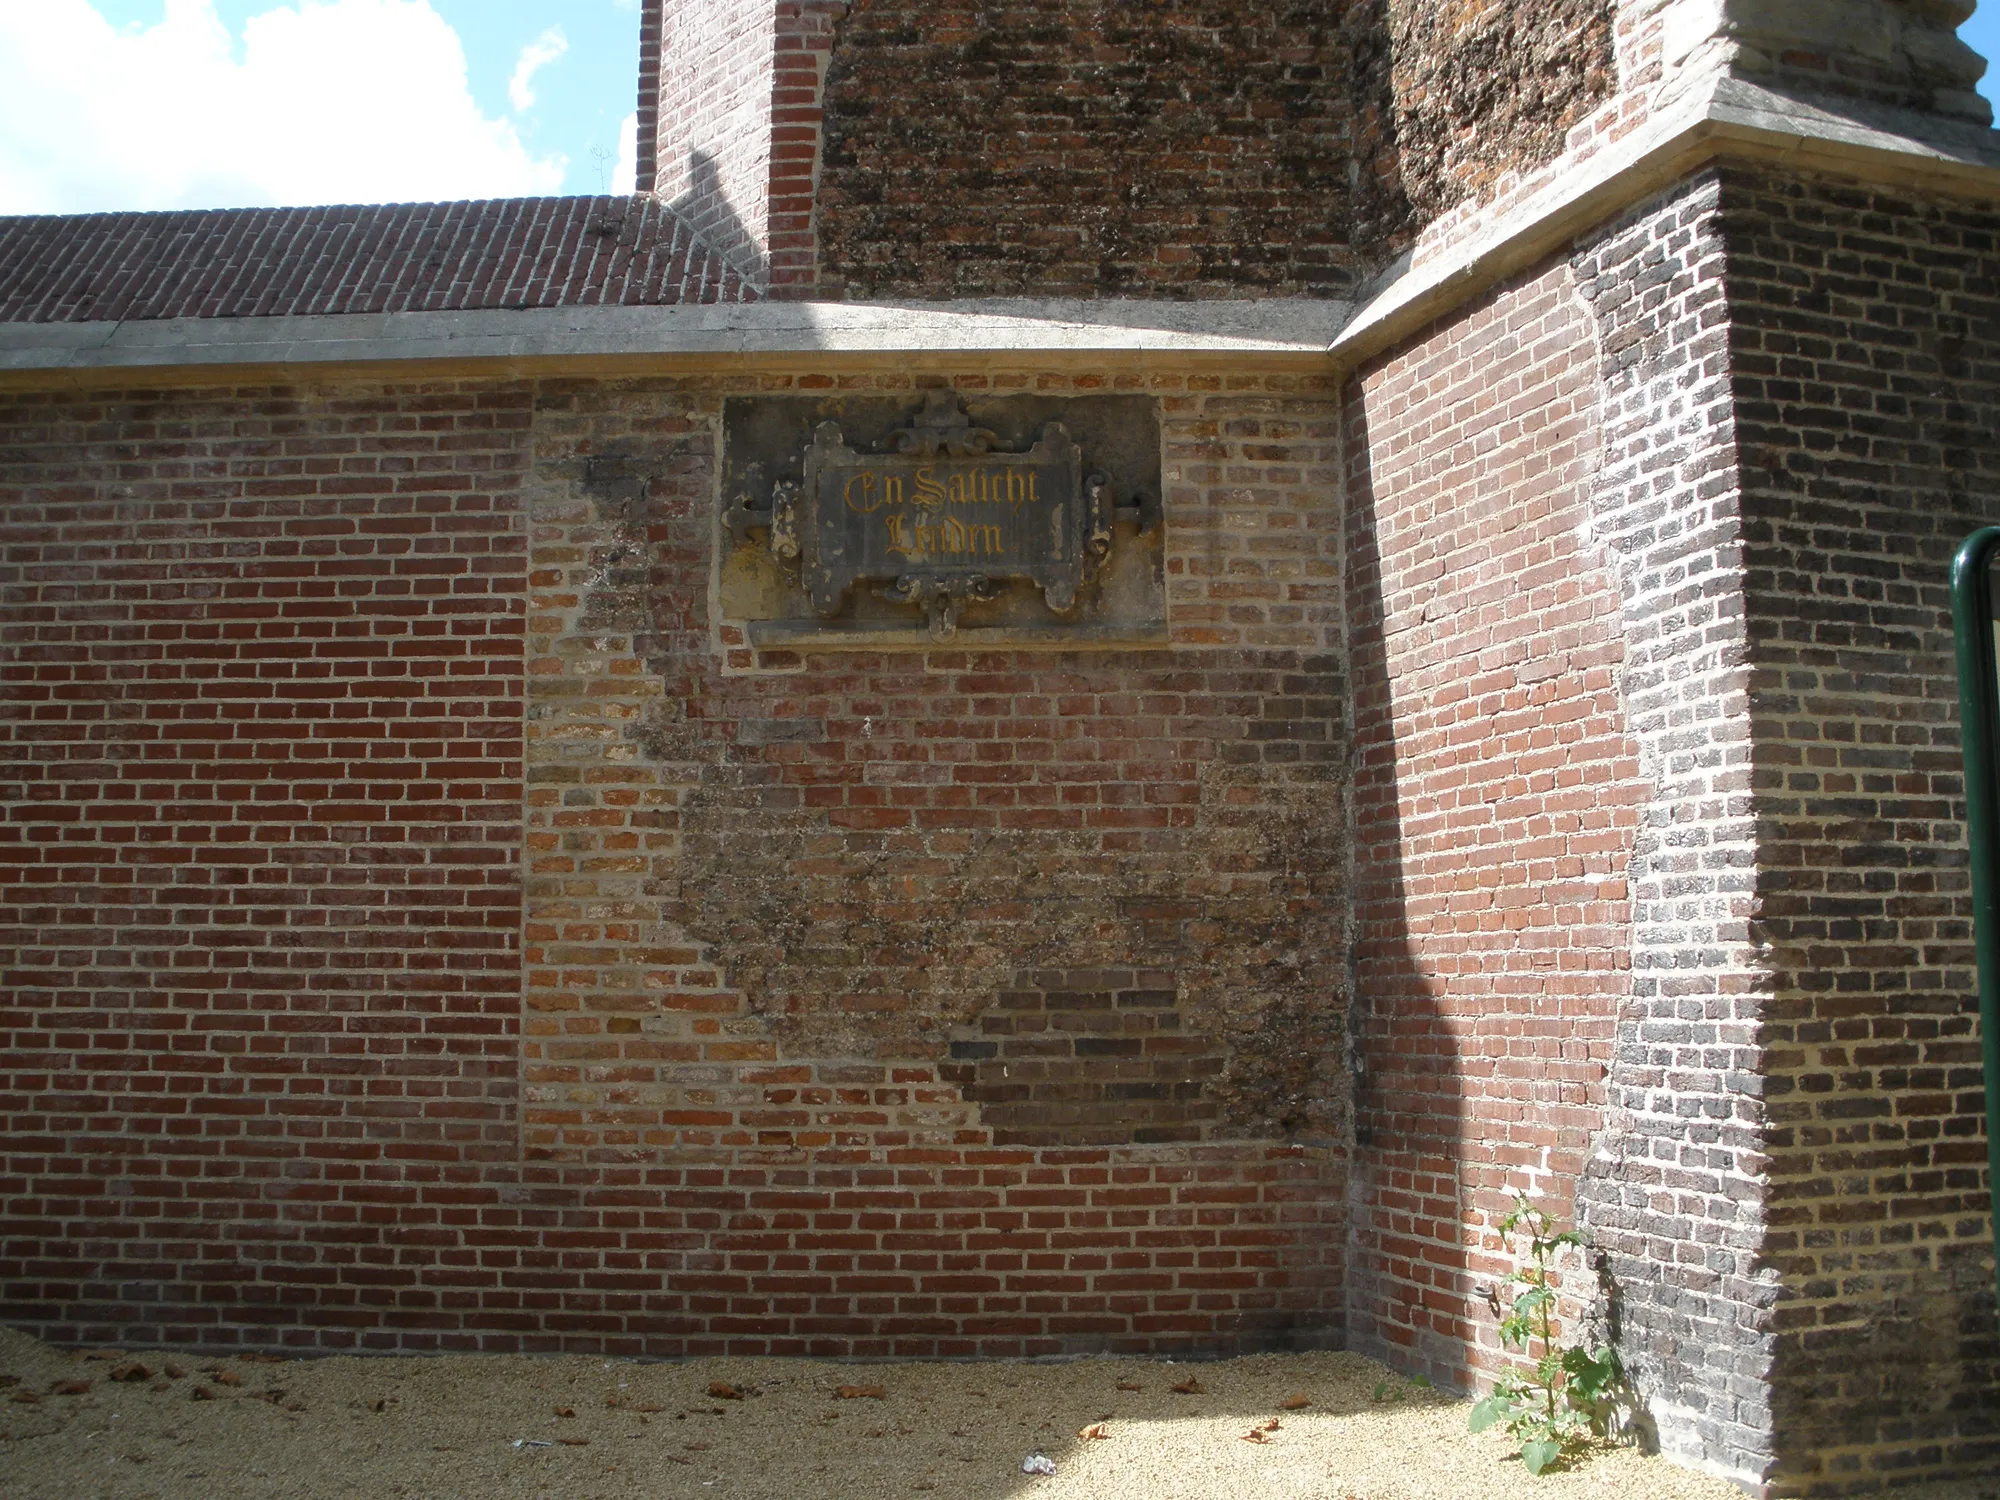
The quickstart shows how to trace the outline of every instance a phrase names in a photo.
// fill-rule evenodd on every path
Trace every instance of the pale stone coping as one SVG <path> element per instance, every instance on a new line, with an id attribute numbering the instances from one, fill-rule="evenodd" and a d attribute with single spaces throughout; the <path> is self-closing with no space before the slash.
<path id="1" fill-rule="evenodd" d="M 551 362 L 619 362 L 657 369 L 670 362 L 836 355 L 1019 354 L 1067 356 L 1175 355 L 1288 356 L 1317 362 L 1352 312 L 1352 303 L 1328 300 L 1278 300 L 1165 303 L 1137 300 L 1013 299 L 955 303 L 765 303 L 654 307 L 613 307 L 0 325 L 0 374 L 183 368 L 401 364 L 412 361 L 532 367 Z"/>
<path id="2" fill-rule="evenodd" d="M 1740 79 L 1720 77 L 1702 92 L 1690 94 L 1611 144 L 1601 146 L 1548 182 L 1467 231 L 1463 238 L 1414 268 L 1407 256 L 1383 274 L 1328 349 L 1339 365 L 1348 366 L 1379 353 L 1503 279 L 1573 241 L 1628 208 L 1719 158 L 1764 160 L 1902 186 L 2000 198 L 2000 133 L 1959 122 L 1855 106 L 1842 114 Z"/>

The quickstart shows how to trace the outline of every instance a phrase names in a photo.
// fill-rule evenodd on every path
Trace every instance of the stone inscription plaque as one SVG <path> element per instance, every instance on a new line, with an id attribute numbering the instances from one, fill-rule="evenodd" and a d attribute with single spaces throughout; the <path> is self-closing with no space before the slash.
<path id="1" fill-rule="evenodd" d="M 1081 452 L 1060 423 L 1047 424 L 1026 453 L 995 452 L 995 434 L 977 427 L 947 399 L 930 403 L 920 421 L 893 436 L 888 454 L 855 452 L 837 422 L 820 424 L 807 458 L 797 526 L 802 578 L 820 616 L 836 615 L 857 583 L 876 579 L 889 584 L 894 598 L 925 609 L 935 632 L 949 634 L 965 601 L 991 599 L 1002 582 L 1019 579 L 1033 583 L 1056 614 L 1072 611 L 1084 582 L 1109 551 L 1112 539 L 1108 476 L 1083 473 Z"/>
<path id="2" fill-rule="evenodd" d="M 963 627 L 986 636 L 1055 643 L 1064 636 L 1133 639 L 1156 629 L 1162 614 L 1158 512 L 1159 453 L 1156 408 L 1143 398 L 995 398 L 966 406 L 950 391 L 921 398 L 733 398 L 725 407 L 725 551 L 720 590 L 726 618 L 745 619 L 757 640 L 818 638 L 893 643 L 899 629 L 933 641 L 953 639 Z"/>

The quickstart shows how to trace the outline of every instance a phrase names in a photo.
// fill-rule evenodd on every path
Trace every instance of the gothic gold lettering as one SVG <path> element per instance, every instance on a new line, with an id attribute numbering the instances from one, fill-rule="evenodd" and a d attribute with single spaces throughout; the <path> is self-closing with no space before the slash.
<path id="1" fill-rule="evenodd" d="M 844 500 L 849 508 L 861 514 L 871 514 L 883 503 L 876 496 L 878 482 L 875 474 L 870 471 L 860 471 L 849 479 L 844 492 Z M 856 493 L 858 487 L 861 493 L 858 499 Z"/>

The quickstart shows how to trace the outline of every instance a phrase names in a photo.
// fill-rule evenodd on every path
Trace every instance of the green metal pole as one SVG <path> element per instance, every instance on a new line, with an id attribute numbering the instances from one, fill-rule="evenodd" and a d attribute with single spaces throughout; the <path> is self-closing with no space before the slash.
<path id="1" fill-rule="evenodd" d="M 2000 1295 L 2000 761 L 2000 678 L 1996 678 L 1995 639 L 1991 566 L 2000 548 L 2000 526 L 1975 531 L 1962 545 L 1953 562 L 1952 580 L 1977 965 L 1987 1113 L 1986 1124 L 1989 1153 L 1989 1208 L 1996 1220 L 1996 1295 Z"/>

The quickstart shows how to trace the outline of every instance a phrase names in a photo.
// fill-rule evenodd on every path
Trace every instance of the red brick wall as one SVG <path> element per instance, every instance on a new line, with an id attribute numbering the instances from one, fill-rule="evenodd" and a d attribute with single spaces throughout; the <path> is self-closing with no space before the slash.
<path id="1" fill-rule="evenodd" d="M 1590 537 L 1591 487 L 1599 446 L 1593 321 L 1562 266 L 1488 297 L 1360 375 L 1349 403 L 1350 553 L 1348 569 L 1356 744 L 1355 1027 L 1359 1058 L 1351 1342 L 1456 1383 L 1496 1360 L 1495 1322 L 1474 1287 L 1508 1268 L 1495 1227 L 1515 1189 L 1546 1195 L 1565 1218 L 1604 1106 L 1603 1082 L 1628 977 L 1631 938 L 1626 872 L 1645 788 L 1621 703 L 1622 631 L 1618 582 Z"/>
<path id="2" fill-rule="evenodd" d="M 783 655 L 745 664 L 709 617 L 717 425 L 728 380 L 9 397 L 0 406 L 9 670 L 10 841 L 0 901 L 12 963 L 0 1023 L 0 1316 L 60 1338 L 341 1347 L 944 1354 L 1236 1349 L 1339 1341 L 1348 1100 L 1344 1060 L 1345 679 L 1339 644 L 1338 420 L 1328 382 L 1280 377 L 1012 372 L 964 376 L 990 389 L 1151 391 L 1162 404 L 1174 642 L 1143 651 Z M 868 379 L 917 398 L 903 371 Z"/>
<path id="3" fill-rule="evenodd" d="M 518 389 L 412 389 L 393 396 L 265 389 L 0 401 L 0 581 L 5 603 L 0 699 L 7 820 L 0 827 L 0 1117 L 3 1292 L 9 1315 L 194 1341 L 303 1297 L 333 1320 L 365 1321 L 411 1293 L 407 1254 L 444 1254 L 442 1226 L 404 1213 L 417 1185 L 513 1155 L 518 1003 L 525 539 L 518 506 L 529 402 Z"/>
<path id="4" fill-rule="evenodd" d="M 795 296 L 815 285 L 817 265 L 814 204 L 820 155 L 820 95 L 835 24 L 848 0 L 693 0 L 664 10 L 653 0 L 642 15 L 639 191 L 665 197 L 734 267 L 763 287 L 793 288 Z"/>
<path id="5" fill-rule="evenodd" d="M 770 286 L 777 296 L 814 296 L 819 284 L 817 196 L 823 144 L 822 96 L 837 23 L 849 8 L 849 0 L 778 0 L 773 72 L 771 167 L 769 180 L 768 253 Z"/>
<path id="6" fill-rule="evenodd" d="M 665 10 L 666 0 L 640 0 L 638 95 L 636 105 L 635 192 L 644 195 L 654 193 L 657 183 L 660 111 L 666 25 Z"/>

